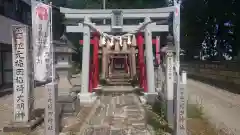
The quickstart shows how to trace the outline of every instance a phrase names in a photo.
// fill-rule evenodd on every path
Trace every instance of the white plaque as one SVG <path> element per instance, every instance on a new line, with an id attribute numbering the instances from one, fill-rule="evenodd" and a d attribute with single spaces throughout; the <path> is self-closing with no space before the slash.
<path id="1" fill-rule="evenodd" d="M 173 65 L 174 67 L 173 62 L 173 52 L 169 51 L 167 51 L 167 60 L 166 64 L 167 68 L 166 77 L 166 82 L 167 88 L 166 86 L 167 92 L 167 101 L 166 99 L 167 107 L 167 121 L 170 127 L 174 126 L 174 102 L 173 104 L 174 100 L 174 78 Z"/>
<path id="2" fill-rule="evenodd" d="M 171 52 L 167 52 L 167 62 L 165 63 L 167 63 L 166 67 L 167 65 L 167 70 L 166 74 L 167 72 L 166 76 L 167 80 L 166 79 L 167 87 L 167 100 L 173 100 L 174 94 L 174 88 L 173 90 L 174 83 L 173 85 L 174 81 L 173 68 L 173 53 Z"/>

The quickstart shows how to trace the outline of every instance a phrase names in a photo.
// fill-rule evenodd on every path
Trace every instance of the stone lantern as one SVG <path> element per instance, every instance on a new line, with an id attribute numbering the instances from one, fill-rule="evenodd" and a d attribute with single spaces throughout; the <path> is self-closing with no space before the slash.
<path id="1" fill-rule="evenodd" d="M 71 75 L 71 72 L 70 72 L 72 65 L 72 54 L 73 52 L 71 43 L 70 43 L 65 35 L 63 35 L 60 39 L 59 41 L 55 41 L 53 42 L 55 47 L 55 57 L 56 69 L 58 80 L 58 95 L 69 95 L 70 91 L 71 90 L 72 86 L 69 80 Z"/>
<path id="2" fill-rule="evenodd" d="M 78 112 L 78 103 L 77 96 L 72 90 L 74 86 L 72 85 L 70 81 L 72 74 L 71 70 L 70 72 L 72 65 L 72 61 L 73 47 L 71 43 L 64 34 L 60 39 L 59 41 L 54 41 L 55 51 L 55 61 L 56 69 L 58 80 L 58 103 L 60 106 L 60 115 L 65 115 L 74 114 Z"/>

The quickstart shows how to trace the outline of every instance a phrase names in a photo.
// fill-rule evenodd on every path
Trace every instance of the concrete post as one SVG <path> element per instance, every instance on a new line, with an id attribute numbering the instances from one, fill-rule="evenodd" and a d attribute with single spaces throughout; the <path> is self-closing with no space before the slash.
<path id="1" fill-rule="evenodd" d="M 166 99 L 167 105 L 167 120 L 169 124 L 170 127 L 173 127 L 174 121 L 174 109 L 173 111 L 174 105 L 174 100 L 173 102 L 174 96 L 174 80 L 173 76 L 174 78 L 173 72 L 174 74 L 173 69 L 173 52 L 171 51 L 167 51 L 166 56 L 167 54 L 166 59 L 166 76 L 165 74 L 166 78 L 166 91 L 165 95 L 167 100 Z"/>
<path id="2" fill-rule="evenodd" d="M 46 92 L 45 90 L 46 96 L 46 103 L 47 101 L 45 108 L 45 115 L 44 119 L 45 123 L 45 135 L 58 135 L 59 133 L 59 113 L 57 107 L 56 100 L 57 102 L 58 88 L 58 84 L 55 82 L 51 82 L 46 85 Z"/>
<path id="3" fill-rule="evenodd" d="M 175 0 L 174 2 L 175 10 L 173 20 L 173 30 L 174 42 L 176 49 L 176 58 L 175 62 L 176 64 L 175 66 L 177 74 L 179 75 L 180 61 L 180 5 L 178 2 L 177 4 Z"/>
<path id="4" fill-rule="evenodd" d="M 155 91 L 154 74 L 153 57 L 152 40 L 152 32 L 147 28 L 150 26 L 146 26 L 145 31 L 145 47 L 146 51 L 145 49 L 146 55 L 147 75 L 147 82 L 148 92 L 150 93 L 154 93 Z M 147 17 L 145 18 L 145 22 L 149 22 L 151 18 Z"/>
<path id="5" fill-rule="evenodd" d="M 180 87 L 179 91 L 175 92 L 177 93 L 177 99 L 175 99 L 179 102 L 176 102 L 176 108 L 175 119 L 176 123 L 175 128 L 174 135 L 187 135 L 187 127 L 186 123 L 187 117 L 187 98 L 188 98 L 186 86 L 187 82 L 187 73 L 184 71 L 182 71 L 181 78 L 181 82 L 177 82 L 177 85 L 178 83 Z"/>

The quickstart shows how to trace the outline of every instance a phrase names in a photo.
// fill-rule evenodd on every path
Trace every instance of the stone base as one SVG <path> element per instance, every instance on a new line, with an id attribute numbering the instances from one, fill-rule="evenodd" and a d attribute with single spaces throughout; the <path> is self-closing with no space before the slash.
<path id="1" fill-rule="evenodd" d="M 144 93 L 144 97 L 145 97 L 147 103 L 150 104 L 154 104 L 156 100 L 156 98 L 158 95 L 158 93 L 156 92 L 152 93 Z"/>
<path id="2" fill-rule="evenodd" d="M 93 92 L 98 92 L 96 91 L 102 90 L 102 86 L 97 86 L 99 87 L 93 88 Z"/>
<path id="3" fill-rule="evenodd" d="M 42 123 L 44 119 L 42 118 L 44 117 L 38 117 L 28 122 L 12 122 L 8 124 L 8 125 L 3 128 L 3 132 L 18 132 L 25 133 L 29 133 L 35 128 Z"/>
<path id="4" fill-rule="evenodd" d="M 80 105 L 83 104 L 92 104 L 97 98 L 95 92 L 93 93 L 80 93 L 79 92 L 78 97 L 80 101 Z"/>
<path id="5" fill-rule="evenodd" d="M 142 104 L 146 104 L 147 102 L 146 98 L 143 96 L 139 96 L 140 101 Z"/>
<path id="6" fill-rule="evenodd" d="M 134 88 L 134 92 L 139 95 L 143 95 L 144 89 L 143 88 L 135 87 Z"/>
<path id="7" fill-rule="evenodd" d="M 58 101 L 57 101 L 60 106 L 60 114 L 63 115 L 75 115 L 73 114 L 78 113 L 79 109 L 79 105 L 78 104 L 79 102 L 77 100 L 77 96 L 63 95 L 62 96 L 58 96 Z"/>

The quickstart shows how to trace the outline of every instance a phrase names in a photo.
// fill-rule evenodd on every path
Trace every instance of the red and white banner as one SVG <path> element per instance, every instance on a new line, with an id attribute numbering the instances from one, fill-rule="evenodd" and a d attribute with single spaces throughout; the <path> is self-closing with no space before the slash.
<path id="1" fill-rule="evenodd" d="M 34 76 L 35 80 L 40 81 L 45 81 L 50 78 L 52 73 L 51 66 L 52 63 L 51 52 L 51 6 L 45 4 L 37 1 L 32 0 L 32 36 L 33 42 L 32 40 L 33 45 L 34 57 L 34 71 L 35 75 Z"/>

